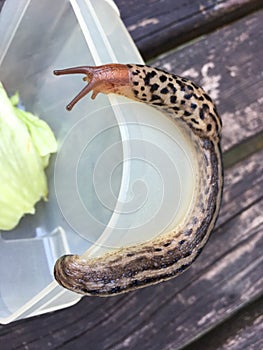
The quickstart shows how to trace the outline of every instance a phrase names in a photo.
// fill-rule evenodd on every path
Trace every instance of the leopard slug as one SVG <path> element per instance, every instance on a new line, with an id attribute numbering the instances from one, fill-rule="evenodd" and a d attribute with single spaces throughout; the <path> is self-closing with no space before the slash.
<path id="1" fill-rule="evenodd" d="M 73 74 L 86 74 L 84 78 L 88 83 L 80 93 L 68 104 L 67 109 L 71 110 L 76 103 L 84 96 L 93 90 L 92 99 L 99 93 L 113 93 L 125 96 L 134 100 L 140 101 L 159 109 L 176 122 L 180 122 L 185 127 L 189 128 L 191 136 L 197 150 L 200 176 L 199 183 L 199 189 L 189 215 L 181 226 L 144 243 L 129 247 L 123 247 L 99 257 L 83 259 L 77 255 L 66 255 L 58 259 L 54 268 L 54 276 L 58 283 L 64 287 L 75 292 L 86 295 L 107 296 L 115 295 L 158 283 L 174 277 L 186 270 L 198 256 L 206 243 L 217 218 L 220 206 L 223 184 L 223 175 L 220 143 L 222 123 L 212 100 L 202 88 L 190 80 L 149 66 L 136 64 L 108 64 L 100 66 L 83 66 L 54 71 L 54 75 Z"/>

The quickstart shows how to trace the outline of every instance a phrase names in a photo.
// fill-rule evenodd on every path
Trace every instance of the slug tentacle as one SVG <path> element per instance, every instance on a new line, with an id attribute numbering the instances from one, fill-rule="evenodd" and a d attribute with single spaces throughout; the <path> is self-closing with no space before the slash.
<path id="1" fill-rule="evenodd" d="M 70 103 L 67 107 L 69 111 L 84 95 L 93 90 L 92 99 L 99 93 L 116 93 L 150 105 L 159 109 L 175 121 L 179 118 L 192 132 L 192 137 L 194 144 L 198 149 L 198 159 L 200 175 L 199 185 L 195 203 L 182 227 L 173 230 L 147 242 L 130 247 L 124 247 L 100 257 L 85 260 L 75 255 L 66 255 L 57 260 L 54 269 L 55 279 L 64 287 L 81 294 L 103 296 L 108 296 L 122 293 L 166 280 L 176 276 L 188 268 L 200 253 L 208 238 L 214 226 L 219 211 L 223 185 L 222 165 L 220 144 L 221 130 L 222 124 L 213 102 L 203 89 L 188 79 L 173 75 L 159 69 L 143 65 L 127 64 L 110 64 L 96 67 L 78 67 L 55 71 L 55 75 L 70 74 L 85 74 L 88 84 Z"/>

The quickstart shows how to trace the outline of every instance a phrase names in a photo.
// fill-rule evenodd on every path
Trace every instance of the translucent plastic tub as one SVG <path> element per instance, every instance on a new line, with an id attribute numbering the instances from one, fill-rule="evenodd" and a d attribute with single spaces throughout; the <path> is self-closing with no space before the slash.
<path id="1" fill-rule="evenodd" d="M 94 256 L 123 245 L 134 244 L 153 237 L 182 222 L 192 202 L 196 178 L 195 154 L 190 145 L 189 136 L 158 112 L 142 104 L 132 102 L 120 97 L 99 95 L 95 101 L 85 98 L 69 114 L 64 107 L 82 87 L 84 83 L 79 76 L 65 77 L 54 77 L 52 70 L 79 65 L 95 65 L 112 62 L 131 63 L 144 63 L 120 18 L 115 4 L 109 0 L 70 0 L 43 0 L 7 0 L 0 16 L 0 78 L 9 94 L 19 91 L 21 99 L 26 108 L 47 121 L 58 139 L 59 151 L 52 159 L 47 171 L 49 186 L 49 201 L 37 203 L 37 214 L 25 216 L 14 231 L 0 232 L 0 324 L 66 307 L 77 302 L 80 296 L 63 289 L 53 280 L 53 267 L 57 258 L 66 253 L 73 253 Z"/>

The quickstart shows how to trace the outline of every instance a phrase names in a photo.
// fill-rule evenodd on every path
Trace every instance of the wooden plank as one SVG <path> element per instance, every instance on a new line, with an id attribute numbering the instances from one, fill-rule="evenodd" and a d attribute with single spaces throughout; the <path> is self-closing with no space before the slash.
<path id="1" fill-rule="evenodd" d="M 254 302 L 238 312 L 231 318 L 215 329 L 188 346 L 183 348 L 186 350 L 249 350 L 254 350 L 263 349 L 263 299 L 255 300 Z"/>
<path id="2" fill-rule="evenodd" d="M 144 349 L 177 349 L 192 340 L 199 334 L 207 331 L 233 314 L 252 299 L 263 293 L 262 267 L 263 221 L 262 213 L 263 207 L 263 187 L 259 186 L 250 200 L 246 198 L 251 190 L 251 183 L 242 179 L 256 177 L 255 183 L 262 183 L 263 175 L 263 150 L 226 171 L 226 185 L 224 193 L 224 204 L 222 211 L 226 205 L 228 212 L 232 203 L 247 203 L 239 209 L 243 212 L 231 219 L 227 217 L 213 234 L 206 248 L 191 269 L 176 279 L 126 295 L 103 299 L 86 297 L 75 307 L 27 320 L 20 321 L 0 328 L 0 343 L 12 343 L 14 348 L 23 343 L 26 349 L 53 348 L 60 346 L 64 349 L 81 348 L 88 342 L 90 348 L 107 349 L 140 348 L 140 344 L 144 343 Z M 233 211 L 233 217 L 238 208 Z"/>
<path id="3" fill-rule="evenodd" d="M 150 63 L 179 75 L 186 76 L 200 83 L 209 93 L 217 103 L 219 113 L 223 121 L 223 134 L 222 143 L 224 151 L 245 140 L 258 133 L 263 131 L 263 121 L 262 117 L 263 105 L 263 82 L 262 78 L 263 64 L 263 47 L 259 38 L 263 36 L 263 9 L 243 19 L 228 27 L 219 30 L 207 36 L 176 51 L 169 53 Z"/>
<path id="4" fill-rule="evenodd" d="M 121 15 L 134 40 L 145 59 L 152 58 L 162 53 L 219 27 L 223 25 L 231 22 L 253 11 L 262 7 L 262 0 L 204 0 L 200 1 L 184 0 L 164 0 L 166 1 L 152 0 L 143 1 L 139 0 L 130 0 L 127 4 L 127 0 L 114 0 L 120 9 Z"/>
<path id="5" fill-rule="evenodd" d="M 224 180 L 224 193 L 220 213 L 216 224 L 216 228 L 222 225 L 235 216 L 240 214 L 244 210 L 255 203 L 260 199 L 262 194 L 263 174 L 263 153 L 261 151 L 248 158 L 241 162 L 242 166 L 233 167 L 230 171 L 225 171 Z"/>

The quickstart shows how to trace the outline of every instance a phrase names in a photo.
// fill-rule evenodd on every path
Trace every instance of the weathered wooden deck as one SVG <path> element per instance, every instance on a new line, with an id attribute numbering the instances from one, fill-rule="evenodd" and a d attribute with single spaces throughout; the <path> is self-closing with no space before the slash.
<path id="1" fill-rule="evenodd" d="M 222 209 L 215 229 L 204 251 L 191 268 L 178 278 L 162 284 L 112 298 L 84 298 L 76 305 L 70 308 L 0 327 L 0 349 L 72 349 L 119 350 L 123 349 L 208 350 L 226 349 L 237 350 L 263 350 L 263 192 L 263 2 L 259 0 L 146 0 L 116 0 L 122 17 L 141 52 L 148 63 L 191 78 L 202 84 L 215 99 L 224 124 L 222 145 L 224 153 L 225 175 L 225 185 Z"/>

